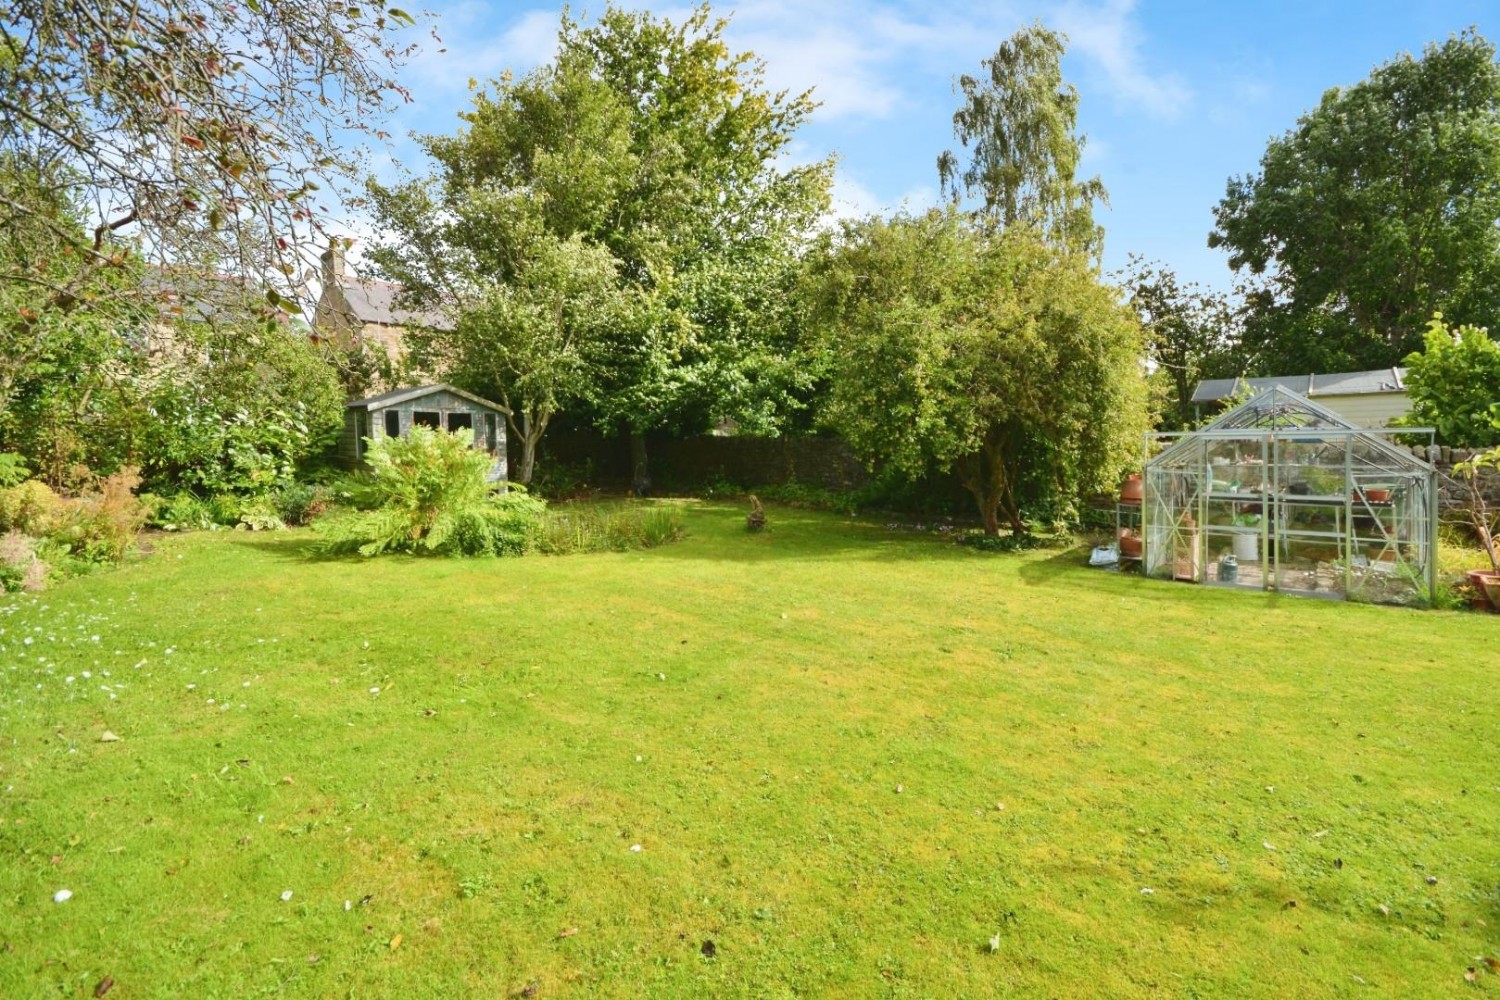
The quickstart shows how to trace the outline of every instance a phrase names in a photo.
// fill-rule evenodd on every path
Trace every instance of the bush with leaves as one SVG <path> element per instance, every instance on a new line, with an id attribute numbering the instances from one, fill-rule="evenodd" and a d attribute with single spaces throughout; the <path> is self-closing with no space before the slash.
<path id="1" fill-rule="evenodd" d="M 450 432 L 416 427 L 405 437 L 371 441 L 367 457 L 371 472 L 364 490 L 377 506 L 328 518 L 318 525 L 332 551 L 356 551 L 367 556 L 396 551 L 472 556 L 522 554 L 533 545 L 545 504 L 512 484 L 509 489 L 488 480 L 491 456 L 473 448 L 471 431 Z"/>
<path id="2" fill-rule="evenodd" d="M 61 578 L 89 571 L 97 566 L 122 561 L 132 548 L 150 510 L 150 504 L 134 492 L 141 480 L 135 469 L 127 468 L 110 477 L 92 478 L 77 496 L 63 497 L 38 480 L 28 480 L 0 492 L 0 589 L 42 590 L 49 578 Z"/>
<path id="3" fill-rule="evenodd" d="M 1500 445 L 1500 346 L 1485 329 L 1472 326 L 1448 327 L 1439 312 L 1429 321 L 1422 351 L 1406 357 L 1406 383 L 1413 408 L 1402 422 L 1408 426 L 1433 427 L 1440 442 L 1460 448 L 1484 448 Z"/>
<path id="4" fill-rule="evenodd" d="M 49 536 L 51 541 L 64 545 L 72 558 L 95 564 L 121 561 L 130 550 L 149 513 L 149 507 L 134 493 L 141 481 L 136 469 L 126 468 L 115 474 L 98 480 L 86 491 L 65 505 L 60 524 Z"/>

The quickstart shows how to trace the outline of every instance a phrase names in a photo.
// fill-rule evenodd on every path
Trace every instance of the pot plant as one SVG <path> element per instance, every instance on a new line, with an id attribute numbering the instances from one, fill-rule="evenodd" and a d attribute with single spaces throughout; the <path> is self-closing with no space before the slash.
<path id="1" fill-rule="evenodd" d="M 1480 546 L 1489 559 L 1491 569 L 1471 571 L 1468 575 L 1469 582 L 1482 592 L 1495 610 L 1500 610 L 1500 546 L 1495 537 L 1500 513 L 1490 509 L 1481 480 L 1481 474 L 1488 470 L 1500 471 L 1500 446 L 1454 465 L 1454 472 L 1465 485 L 1465 509 Z"/>

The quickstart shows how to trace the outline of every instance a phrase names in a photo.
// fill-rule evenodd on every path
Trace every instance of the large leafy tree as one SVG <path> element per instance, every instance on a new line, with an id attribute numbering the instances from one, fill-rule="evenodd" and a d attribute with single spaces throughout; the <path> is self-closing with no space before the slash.
<path id="1" fill-rule="evenodd" d="M 247 1 L 242 5 L 188 0 L 5 0 L 0 5 L 0 154 L 43 179 L 43 185 L 0 188 L 0 229 L 22 226 L 70 257 L 64 274 L 43 257 L 0 261 L 0 284 L 24 284 L 46 292 L 49 305 L 67 309 L 91 298 L 94 271 L 122 267 L 130 256 L 145 254 L 165 263 L 212 261 L 229 270 L 278 278 L 287 289 L 298 271 L 296 249 L 320 216 L 315 191 L 351 167 L 336 141 L 345 134 L 373 130 L 379 112 L 404 94 L 392 75 L 403 54 L 395 39 L 413 18 L 382 0 L 357 5 L 328 0 Z M 57 191 L 81 211 L 80 226 L 58 219 L 53 207 Z"/>
<path id="2" fill-rule="evenodd" d="M 1181 282 L 1170 267 L 1132 254 L 1121 281 L 1144 331 L 1155 384 L 1164 390 L 1159 423 L 1168 430 L 1186 427 L 1195 419 L 1191 397 L 1200 379 L 1238 375 L 1237 329 L 1235 313 L 1224 296 L 1191 282 Z"/>
<path id="3" fill-rule="evenodd" d="M 1049 246 L 1027 228 L 987 235 L 950 210 L 846 224 L 813 274 L 813 303 L 831 371 L 827 418 L 868 462 L 915 476 L 934 467 L 953 470 L 973 497 L 987 534 L 997 534 L 1002 522 L 1017 532 L 1025 530 L 1021 505 L 1038 498 L 1067 501 L 1112 485 L 1133 456 L 1147 419 L 1141 332 L 1134 318 L 1084 255 Z"/>
<path id="4" fill-rule="evenodd" d="M 799 376 L 767 346 L 779 335 L 775 312 L 796 271 L 796 260 L 827 204 L 830 164 L 788 167 L 780 159 L 791 137 L 815 107 L 808 96 L 769 92 L 753 54 L 732 54 L 722 37 L 725 24 L 699 5 L 680 24 L 611 7 L 589 26 L 563 16 L 556 62 L 517 79 L 502 77 L 477 94 L 458 135 L 423 140 L 437 167 L 434 177 L 396 188 L 373 187 L 386 239 L 371 255 L 385 273 L 404 283 L 413 302 L 447 307 L 460 317 L 504 283 L 526 283 L 538 241 L 600 248 L 610 256 L 628 309 L 593 327 L 586 350 L 580 347 L 586 379 L 570 366 L 566 396 L 602 426 L 629 430 L 637 447 L 638 479 L 644 479 L 644 431 L 703 424 L 710 416 L 731 416 L 769 426 L 795 402 Z M 592 268 L 580 251 L 572 260 Z"/>
<path id="5" fill-rule="evenodd" d="M 1033 225 L 1055 241 L 1076 249 L 1099 250 L 1103 234 L 1092 218 L 1093 203 L 1107 200 L 1100 178 L 1079 179 L 1076 174 L 1085 140 L 1076 133 L 1078 94 L 1063 78 L 1060 64 L 1067 39 L 1038 23 L 1027 26 L 1000 45 L 994 55 L 983 61 L 984 76 L 961 75 L 956 86 L 965 103 L 953 114 L 954 131 L 968 162 L 949 149 L 937 158 L 942 186 L 956 204 L 966 196 L 976 202 L 975 213 L 993 227 L 1011 227 L 1022 223 Z"/>
<path id="6" fill-rule="evenodd" d="M 1246 341 L 1268 374 L 1390 366 L 1421 346 L 1424 321 L 1437 309 L 1455 323 L 1489 323 L 1500 305 L 1500 75 L 1495 47 L 1479 34 L 1468 32 L 1427 48 L 1420 59 L 1405 55 L 1377 68 L 1365 82 L 1332 90 L 1285 135 L 1270 142 L 1256 175 L 1233 178 L 1215 211 L 1216 225 L 1208 244 L 1228 250 L 1231 266 L 1250 278 L 1255 288 L 1247 298 Z"/>

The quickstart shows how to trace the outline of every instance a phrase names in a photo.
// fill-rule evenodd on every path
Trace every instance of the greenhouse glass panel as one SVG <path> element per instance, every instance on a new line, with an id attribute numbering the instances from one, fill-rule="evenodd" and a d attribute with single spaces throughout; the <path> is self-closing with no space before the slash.
<path id="1" fill-rule="evenodd" d="M 1435 571 L 1436 488 L 1433 467 L 1386 439 L 1386 431 L 1360 429 L 1294 392 L 1274 386 L 1194 432 L 1154 436 L 1161 450 L 1146 462 L 1142 525 L 1144 570 L 1149 576 L 1228 587 L 1267 589 L 1308 596 L 1408 604 L 1425 604 L 1431 592 Z"/>

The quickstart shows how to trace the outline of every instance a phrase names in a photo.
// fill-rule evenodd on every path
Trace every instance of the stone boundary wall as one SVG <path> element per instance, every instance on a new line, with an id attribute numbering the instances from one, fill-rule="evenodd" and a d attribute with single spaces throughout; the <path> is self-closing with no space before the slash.
<path id="1" fill-rule="evenodd" d="M 1468 460 L 1486 449 L 1456 449 L 1445 446 L 1431 445 L 1416 445 L 1409 449 L 1413 455 L 1432 464 L 1438 472 L 1438 489 L 1443 509 L 1467 507 L 1469 496 L 1466 482 L 1454 475 L 1453 468 L 1455 464 Z M 1491 508 L 1500 508 L 1500 471 L 1487 469 L 1480 472 L 1479 479 L 1482 494 Z"/>

